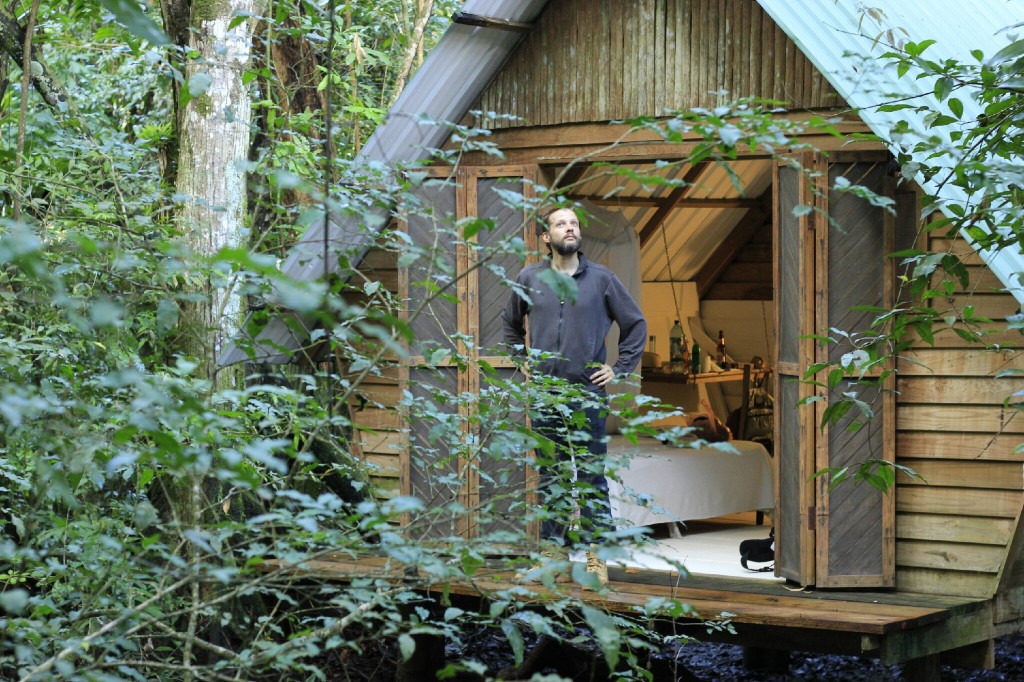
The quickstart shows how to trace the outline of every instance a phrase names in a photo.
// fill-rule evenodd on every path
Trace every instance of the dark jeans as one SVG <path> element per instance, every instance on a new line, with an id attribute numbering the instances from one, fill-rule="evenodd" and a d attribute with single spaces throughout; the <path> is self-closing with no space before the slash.
<path id="1" fill-rule="evenodd" d="M 594 536 L 614 529 L 610 516 L 608 485 L 604 472 L 605 457 L 607 453 L 606 426 L 607 408 L 574 406 L 572 417 L 549 413 L 532 414 L 532 424 L 535 431 L 555 444 L 553 456 L 538 449 L 536 461 L 539 475 L 539 489 L 540 501 L 547 513 L 541 525 L 541 538 L 567 545 L 574 544 L 575 538 L 567 538 L 569 520 L 575 504 L 579 504 L 581 521 L 578 541 L 583 544 L 594 542 Z"/>

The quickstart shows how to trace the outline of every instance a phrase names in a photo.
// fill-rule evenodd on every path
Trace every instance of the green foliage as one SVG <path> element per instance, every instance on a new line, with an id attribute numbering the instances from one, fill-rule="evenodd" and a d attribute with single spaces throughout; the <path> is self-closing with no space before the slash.
<path id="1" fill-rule="evenodd" d="M 569 566 L 551 562 L 536 574 L 553 595 L 541 606 L 524 602 L 525 588 L 487 580 L 532 567 L 545 547 L 527 539 L 524 525 L 591 505 L 594 493 L 565 476 L 549 490 L 563 503 L 539 505 L 524 496 L 523 472 L 553 453 L 553 443 L 524 425 L 524 406 L 548 402 L 572 433 L 590 397 L 557 381 L 472 361 L 474 339 L 452 334 L 427 339 L 416 325 L 433 305 L 455 301 L 452 245 L 473 249 L 478 268 L 507 281 L 503 257 L 531 255 L 515 233 L 481 248 L 472 239 L 494 232 L 493 220 L 436 221 L 437 243 L 421 245 L 397 228 L 381 229 L 380 215 L 423 216 L 426 175 L 416 168 L 359 173 L 350 160 L 383 115 L 410 32 L 407 1 L 351 2 L 336 22 L 331 67 L 326 49 L 332 27 L 319 6 L 291 1 L 269 5 L 259 37 L 266 56 L 290 37 L 307 41 L 318 75 L 311 88 L 330 93 L 335 120 L 325 123 L 325 110 L 289 107 L 300 88 L 286 81 L 267 56 L 246 75 L 260 119 L 250 162 L 254 243 L 200 258 L 179 243 L 171 219 L 180 202 L 166 180 L 174 138 L 173 83 L 183 87 L 182 100 L 204 94 L 203 78 L 182 84 L 177 53 L 151 50 L 164 42 L 151 8 L 105 0 L 102 4 L 43 5 L 40 25 L 51 65 L 65 77 L 88 136 L 62 126 L 44 111 L 30 106 L 23 163 L 4 183 L 0 230 L 0 677 L 6 679 L 141 680 L 198 676 L 246 679 L 322 679 L 325 651 L 363 651 L 385 639 L 407 660 L 421 634 L 440 634 L 461 645 L 473 628 L 499 628 L 520 663 L 529 635 L 598 643 L 609 667 L 643 678 L 642 655 L 662 641 L 649 626 L 654 619 L 696 616 L 678 600 L 652 599 L 628 617 L 586 607 L 553 574 Z M 956 127 L 973 97 L 985 111 L 975 127 L 947 136 L 966 152 L 953 169 L 901 156 L 905 176 L 939 177 L 964 189 L 967 201 L 943 206 L 949 218 L 931 223 L 932 230 L 968 230 L 987 248 L 1016 244 L 1020 234 L 1021 43 L 975 65 L 930 62 L 927 40 L 894 55 L 900 71 L 936 75 L 934 94 L 950 111 L 928 119 L 933 129 Z M 866 330 L 823 330 L 816 340 L 853 346 L 840 362 L 812 367 L 805 378 L 830 394 L 822 425 L 863 428 L 892 359 L 917 337 L 927 341 L 947 326 L 965 338 L 982 338 L 986 321 L 968 305 L 956 310 L 924 305 L 969 289 L 968 270 L 953 255 L 903 251 L 905 299 Z M 196 285 L 225 270 L 239 274 L 240 294 L 262 300 L 269 292 L 316 329 L 310 343 L 326 343 L 339 363 L 254 374 L 246 385 L 217 392 L 197 372 L 200 359 L 182 356 L 183 310 L 197 301 Z M 630 123 L 669 142 L 700 137 L 686 164 L 708 161 L 727 166 L 742 150 L 767 154 L 803 148 L 797 138 L 810 127 L 836 134 L 828 119 L 796 124 L 771 115 L 772 102 L 748 100 L 706 111 L 686 111 Z M 298 283 L 280 275 L 276 260 L 323 211 L 354 222 L 414 271 L 421 307 L 415 310 L 358 270 L 359 253 L 336 254 L 345 281 Z M 423 360 L 400 403 L 414 444 L 412 466 L 429 473 L 410 497 L 385 488 L 390 473 L 359 457 L 354 442 L 370 432 L 354 423 L 352 410 L 377 408 L 366 379 L 388 377 L 397 360 L 409 360 L 411 346 Z M 332 581 L 301 572 L 323 558 L 368 558 L 390 567 L 415 567 L 398 583 L 365 564 Z M 888 491 L 903 466 L 871 458 L 854 468 L 826 471 L 831 487 L 851 478 Z M 642 409 L 613 407 L 626 421 L 627 437 L 651 433 L 650 421 L 678 411 L 647 396 L 631 396 Z M 423 590 L 460 582 L 483 586 L 486 613 L 467 613 L 447 596 L 428 601 Z M 482 128 L 451 124 L 455 148 L 437 156 L 455 164 L 466 151 L 494 151 Z M 644 538 L 621 531 L 599 538 L 608 559 L 642 548 Z M 538 185 L 530 199 L 511 191 L 501 196 L 529 222 L 551 192 Z M 0 103 L 2 137 L 14 140 L 19 104 L 11 89 Z M 608 176 L 675 186 L 677 182 L 607 164 Z M 835 188 L 890 210 L 888 199 L 841 181 Z M 428 26 L 430 44 L 458 3 L 450 0 Z M 469 651 L 446 672 L 485 668 Z M 597 531 L 579 522 L 571 540 L 587 545 Z M 471 475 L 488 494 L 477 498 L 462 494 Z M 459 390 L 459 376 L 479 379 L 479 393 Z M 15 169 L 14 149 L 0 146 L 0 164 Z M 573 281 L 557 277 L 552 284 L 572 297 Z M 252 315 L 249 332 L 267 322 L 266 310 Z M 573 565 L 576 587 L 593 580 Z M 14 198 L 22 204 L 22 221 L 11 221 Z M 328 129 L 333 145 L 330 165 L 324 160 Z M 729 622 L 707 625 L 728 632 Z"/>
<path id="2" fill-rule="evenodd" d="M 812 478 L 824 477 L 828 479 L 828 492 L 832 492 L 839 486 L 850 481 L 858 483 L 866 483 L 885 494 L 892 494 L 896 481 L 897 475 L 901 473 L 910 478 L 927 483 L 927 480 L 911 468 L 884 460 L 868 459 L 854 466 L 828 468 L 815 472 Z"/>
<path id="3" fill-rule="evenodd" d="M 327 286 L 287 281 L 270 258 L 240 248 L 201 258 L 182 248 L 166 225 L 144 219 L 142 197 L 161 202 L 159 191 L 137 192 L 132 202 L 91 205 L 71 186 L 55 195 L 45 226 L 7 222 L 0 236 L 0 364 L 2 431 L 0 506 L 7 523 L 0 547 L 4 569 L 0 592 L 0 677 L 16 679 L 162 679 L 183 675 L 186 666 L 203 675 L 323 678 L 322 655 L 333 649 L 360 651 L 382 640 L 396 641 L 401 656 L 411 655 L 418 634 L 441 634 L 457 644 L 472 627 L 499 627 L 521 657 L 523 633 L 533 629 L 575 644 L 597 638 L 609 663 L 639 667 L 651 640 L 645 625 L 675 603 L 626 618 L 588 613 L 585 626 L 575 621 L 580 599 L 554 581 L 553 565 L 539 577 L 556 592 L 541 618 L 529 620 L 519 584 L 489 590 L 501 618 L 470 615 L 423 597 L 423 587 L 511 574 L 533 564 L 541 547 L 525 539 L 522 522 L 575 511 L 570 503 L 547 510 L 526 500 L 521 480 L 533 447 L 550 457 L 553 445 L 525 427 L 522 406 L 539 399 L 584 402 L 588 396 L 555 381 L 526 384 L 514 373 L 484 367 L 480 397 L 445 388 L 440 378 L 476 371 L 458 346 L 473 339 L 439 337 L 426 347 L 424 372 L 402 401 L 419 446 L 413 464 L 434 473 L 416 497 L 388 496 L 375 486 L 384 472 L 356 457 L 352 441 L 357 435 L 348 406 L 359 402 L 364 377 L 385 372 L 389 357 L 407 357 L 406 342 L 423 343 L 388 291 L 353 272 L 348 282 Z M 196 360 L 174 352 L 193 283 L 226 265 L 241 275 L 245 294 L 277 291 L 288 306 L 318 316 L 338 354 L 350 361 L 344 373 L 331 366 L 257 377 L 245 387 L 213 393 Z M 343 581 L 297 580 L 293 570 L 323 557 L 372 557 L 417 570 L 397 585 L 368 568 L 346 572 Z M 404 211 L 420 210 L 413 183 L 366 191 L 381 180 L 368 177 L 337 197 L 336 205 L 360 220 L 388 197 L 397 197 Z M 452 296 L 438 278 L 466 276 L 441 266 L 421 280 L 425 306 Z M 480 250 L 479 267 L 504 275 L 491 259 L 509 252 L 526 256 L 521 238 L 515 237 Z M 440 245 L 492 230 L 494 224 L 453 225 L 438 223 Z M 458 495 L 469 472 L 479 476 L 489 495 L 474 503 Z M 129 147 L 83 147 L 82 158 L 102 165 Z M 627 534 L 606 539 L 608 556 L 618 556 L 640 540 Z M 409 245 L 400 231 L 384 231 L 382 242 L 406 254 Z M 422 248 L 409 264 L 442 264 L 434 248 Z M 482 670 L 470 650 L 452 669 Z M 130 180 L 139 191 L 159 180 L 140 171 Z M 483 530 L 469 539 L 456 532 L 470 519 Z M 571 569 L 577 585 L 594 581 L 577 563 Z M 578 429 L 578 413 L 562 409 L 567 429 Z M 593 529 L 582 526 L 572 536 L 582 544 L 592 538 Z M 591 490 L 579 489 L 579 505 L 591 504 Z M 632 432 L 649 430 L 637 419 Z"/>

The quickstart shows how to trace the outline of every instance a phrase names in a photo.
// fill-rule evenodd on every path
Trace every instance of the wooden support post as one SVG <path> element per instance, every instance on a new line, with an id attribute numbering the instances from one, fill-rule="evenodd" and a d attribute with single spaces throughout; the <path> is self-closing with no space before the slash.
<path id="1" fill-rule="evenodd" d="M 395 677 L 396 682 L 419 682 L 436 679 L 437 672 L 445 666 L 445 641 L 443 636 L 437 635 L 415 635 L 415 651 L 408 660 L 404 660 L 399 656 Z"/>
<path id="2" fill-rule="evenodd" d="M 941 679 L 941 671 L 940 658 L 939 654 L 932 654 L 907 661 L 903 666 L 903 678 L 908 682 L 934 682 Z"/>
<path id="3" fill-rule="evenodd" d="M 944 664 L 962 668 L 991 670 L 995 667 L 995 639 L 989 639 L 976 643 L 942 652 L 940 661 Z"/>
<path id="4" fill-rule="evenodd" d="M 790 663 L 790 652 L 785 650 L 768 649 L 759 647 L 745 646 L 743 650 L 743 664 L 746 669 L 776 673 L 784 673 L 788 670 Z"/>
<path id="5" fill-rule="evenodd" d="M 415 644 L 414 652 L 408 660 L 404 660 L 399 652 L 395 676 L 395 682 L 419 682 L 423 680 L 434 680 L 438 671 L 445 666 L 445 639 L 443 635 L 421 634 L 413 636 Z M 405 620 L 410 620 L 414 617 L 416 606 L 412 604 L 404 604 L 400 609 Z"/>

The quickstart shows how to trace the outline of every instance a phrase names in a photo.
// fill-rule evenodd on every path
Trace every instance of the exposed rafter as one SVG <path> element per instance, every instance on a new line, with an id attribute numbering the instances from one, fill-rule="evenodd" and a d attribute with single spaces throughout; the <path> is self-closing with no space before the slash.
<path id="1" fill-rule="evenodd" d="M 656 212 L 647 222 L 639 232 L 640 243 L 642 248 L 661 226 L 671 212 L 686 196 L 693 186 L 697 184 L 700 177 L 709 165 L 707 161 L 693 165 L 681 180 L 681 184 L 677 187 L 665 198 L 661 202 Z"/>
<path id="2" fill-rule="evenodd" d="M 577 201 L 586 201 L 600 206 L 615 207 L 654 208 L 660 207 L 669 201 L 670 197 L 665 198 L 613 195 L 568 194 L 567 198 Z M 723 197 L 721 198 L 688 198 L 679 203 L 678 207 L 705 208 L 755 208 L 761 205 L 760 201 L 756 199 Z"/>
<path id="3" fill-rule="evenodd" d="M 758 206 L 749 210 L 722 241 L 711 256 L 705 260 L 705 264 L 697 274 L 695 280 L 699 297 L 703 299 L 712 285 L 735 258 L 738 253 L 746 246 L 758 228 L 763 225 L 770 215 L 770 188 L 757 200 Z"/>
<path id="4" fill-rule="evenodd" d="M 554 189 L 571 188 L 578 184 L 589 167 L 589 164 L 581 163 L 577 163 L 561 173 Z M 566 198 L 576 199 L 576 195 L 570 194 Z"/>

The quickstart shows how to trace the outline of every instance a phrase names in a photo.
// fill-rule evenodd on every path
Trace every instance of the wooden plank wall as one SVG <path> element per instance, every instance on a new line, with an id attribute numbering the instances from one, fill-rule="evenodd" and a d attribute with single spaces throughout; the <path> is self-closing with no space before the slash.
<path id="1" fill-rule="evenodd" d="M 1013 393 L 1024 390 L 1024 377 L 996 378 L 1006 369 L 1024 369 L 1024 352 L 1013 350 L 988 352 L 946 330 L 936 335 L 934 347 L 920 341 L 898 364 L 897 399 L 897 463 L 913 468 L 927 480 L 927 484 L 900 476 L 897 488 L 897 587 L 903 591 L 989 597 L 999 589 L 1010 589 L 1024 584 L 1024 577 L 1007 575 L 1007 566 L 1020 573 L 1019 541 L 1021 509 L 1024 504 L 1024 454 L 1014 451 L 1024 440 L 1024 419 L 1010 405 L 1022 400 Z M 959 293 L 947 299 L 934 299 L 930 305 L 946 310 L 973 304 L 977 313 L 998 321 L 985 327 L 1005 329 L 1005 317 L 1020 310 L 1013 296 L 998 291 L 1001 285 L 966 242 L 931 239 L 929 249 L 964 254 L 971 273 L 971 294 Z M 987 338 L 993 343 L 1022 345 L 1024 335 L 1002 331 Z"/>
<path id="2" fill-rule="evenodd" d="M 533 30 L 472 108 L 520 117 L 521 121 L 498 120 L 485 124 L 495 128 L 620 120 L 638 116 L 662 116 L 666 110 L 713 106 L 742 97 L 756 96 L 786 102 L 794 109 L 821 109 L 844 104 L 830 84 L 754 0 L 576 0 L 550 3 Z"/>
<path id="3" fill-rule="evenodd" d="M 355 441 L 356 454 L 371 467 L 371 483 L 374 487 L 374 494 L 381 498 L 390 498 L 398 495 L 400 491 L 400 448 L 405 441 L 401 433 L 401 416 L 397 408 L 401 395 L 401 380 L 404 369 L 394 366 L 384 368 L 378 373 L 368 374 L 361 382 L 350 406 L 353 422 L 356 428 Z M 397 255 L 393 252 L 376 249 L 370 251 L 359 266 L 360 272 L 370 281 L 377 281 L 396 297 L 399 289 L 398 280 Z"/>

